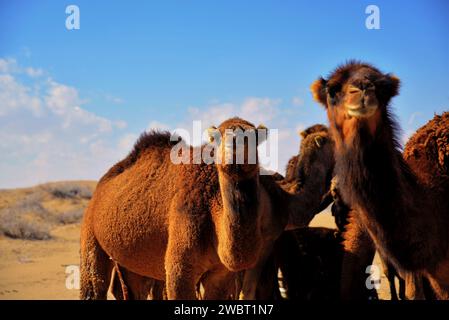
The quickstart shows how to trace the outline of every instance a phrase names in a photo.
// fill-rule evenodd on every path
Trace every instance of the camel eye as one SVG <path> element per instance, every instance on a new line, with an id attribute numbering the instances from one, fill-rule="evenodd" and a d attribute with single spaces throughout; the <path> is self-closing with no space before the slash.
<path id="1" fill-rule="evenodd" d="M 351 94 L 356 94 L 360 92 L 361 90 L 358 88 L 354 86 L 349 86 L 348 91 Z"/>

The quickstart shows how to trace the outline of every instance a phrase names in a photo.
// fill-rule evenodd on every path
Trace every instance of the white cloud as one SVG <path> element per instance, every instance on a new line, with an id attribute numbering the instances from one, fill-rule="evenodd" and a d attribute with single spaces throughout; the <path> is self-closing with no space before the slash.
<path id="1" fill-rule="evenodd" d="M 131 150 L 139 135 L 131 133 L 127 133 L 120 138 L 118 142 L 118 148 L 124 152 L 121 153 L 125 154 Z"/>
<path id="2" fill-rule="evenodd" d="M 239 116 L 252 122 L 257 126 L 259 124 L 272 121 L 278 114 L 279 110 L 278 108 L 281 102 L 281 99 L 259 98 L 255 97 L 251 97 L 246 99 L 243 103 L 239 112 Z"/>
<path id="3" fill-rule="evenodd" d="M 42 69 L 37 69 L 30 67 L 29 67 L 25 69 L 26 74 L 31 77 L 39 77 L 43 75 L 44 75 L 44 73 Z"/>
<path id="4" fill-rule="evenodd" d="M 23 186 L 54 180 L 81 179 L 98 179 L 111 165 L 119 160 L 129 152 L 129 148 L 135 137 L 122 132 L 127 125 L 125 121 L 114 121 L 100 116 L 82 107 L 87 102 L 81 98 L 77 89 L 43 77 L 45 72 L 39 69 L 21 68 L 14 59 L 0 59 L 0 153 L 2 157 L 0 163 L 0 188 Z"/>
<path id="5" fill-rule="evenodd" d="M 48 77 L 45 70 L 20 67 L 14 59 L 0 59 L 0 153 L 2 157 L 0 161 L 0 188 L 24 186 L 55 180 L 82 179 L 98 179 L 112 165 L 124 157 L 130 150 L 138 137 L 138 133 L 126 131 L 127 123 L 121 120 L 117 121 L 100 116 L 87 109 L 87 102 L 76 88 L 55 81 Z M 238 101 L 229 102 L 211 101 L 208 105 L 201 107 L 193 106 L 188 108 L 185 115 L 180 115 L 181 121 L 169 124 L 154 120 L 149 123 L 147 129 L 154 128 L 165 130 L 173 130 L 180 127 L 192 133 L 193 120 L 201 121 L 202 130 L 206 130 L 211 124 L 216 126 L 230 117 L 238 116 L 252 122 L 256 125 L 263 124 L 270 129 L 278 129 L 279 166 L 274 169 L 282 173 L 289 158 L 298 152 L 300 138 L 297 133 L 299 127 L 303 130 L 307 124 L 299 124 L 291 119 L 299 119 L 295 107 L 282 107 L 282 100 L 265 97 L 249 97 Z"/>
<path id="6" fill-rule="evenodd" d="M 300 106 L 304 105 L 304 100 L 300 97 L 296 96 L 292 98 L 292 104 L 295 106 Z"/>
<path id="7" fill-rule="evenodd" d="M 24 108 L 30 111 L 35 115 L 39 115 L 42 110 L 42 103 L 40 98 L 30 94 L 30 89 L 19 83 L 16 80 L 12 75 L 8 74 L 0 74 L 0 117 L 5 115 L 18 109 Z"/>
<path id="8" fill-rule="evenodd" d="M 28 67 L 24 68 L 19 66 L 16 60 L 17 59 L 9 58 L 0 58 L 0 73 L 6 73 L 10 74 L 19 73 L 23 73 L 31 77 L 39 77 L 45 74 L 43 70 L 38 68 Z"/>
<path id="9" fill-rule="evenodd" d="M 202 108 L 192 107 L 188 109 L 189 116 L 187 117 L 189 120 L 177 126 L 190 132 L 190 136 L 192 136 L 192 121 L 197 120 L 201 121 L 202 130 L 206 130 L 209 126 L 213 125 L 217 126 L 222 122 L 231 117 L 237 116 L 249 121 L 256 125 L 263 124 L 270 129 L 278 129 L 278 167 L 268 167 L 268 169 L 284 173 L 286 165 L 290 157 L 298 153 L 300 139 L 295 128 L 296 124 L 292 125 L 289 117 L 294 110 L 286 108 L 282 108 L 280 99 L 274 99 L 266 97 L 248 97 L 240 103 L 218 103 L 216 100 L 214 104 Z"/>
<path id="10" fill-rule="evenodd" d="M 9 58 L 4 58 L 6 59 L 0 58 L 0 73 L 10 73 L 17 72 L 18 68 L 17 64 L 15 59 Z"/>

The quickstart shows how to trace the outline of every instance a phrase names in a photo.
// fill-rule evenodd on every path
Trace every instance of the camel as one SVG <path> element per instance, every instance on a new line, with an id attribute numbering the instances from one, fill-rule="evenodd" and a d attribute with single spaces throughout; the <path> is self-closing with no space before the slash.
<path id="1" fill-rule="evenodd" d="M 169 133 L 152 132 L 141 135 L 130 155 L 110 169 L 101 179 L 85 214 L 82 225 L 81 238 L 81 299 L 105 299 L 113 265 L 110 260 L 135 274 L 158 280 L 165 280 L 168 299 L 196 299 L 196 283 L 204 273 L 209 272 L 208 298 L 219 299 L 228 289 L 234 272 L 254 267 L 257 263 L 266 238 L 271 237 L 272 230 L 282 230 L 287 221 L 287 216 L 270 217 L 272 204 L 265 187 L 260 184 L 258 163 L 248 163 L 250 155 L 249 138 L 245 140 L 244 149 L 232 148 L 227 130 L 241 131 L 231 138 L 232 143 L 248 132 L 253 134 L 267 128 L 256 128 L 248 122 L 238 118 L 232 118 L 222 123 L 218 129 L 214 128 L 209 129 L 211 140 L 217 135 L 226 138 L 217 141 L 218 151 L 206 150 L 204 144 L 197 153 L 190 146 L 190 164 L 174 164 L 171 160 L 171 151 L 178 141 L 171 141 Z M 207 151 L 222 156 L 223 162 L 210 165 L 193 158 Z M 236 160 L 242 154 L 246 162 L 242 164 L 226 163 L 229 154 Z M 275 203 L 280 208 L 284 207 L 282 203 Z M 258 143 L 262 142 L 257 134 Z"/>
<path id="2" fill-rule="evenodd" d="M 297 227 L 301 230 L 308 226 L 313 217 L 327 207 L 330 203 L 327 196 L 330 185 L 334 165 L 333 152 L 333 143 L 326 127 L 318 124 L 310 127 L 299 133 L 302 139 L 298 155 L 292 157 L 289 162 L 286 169 L 286 177 L 277 181 L 282 188 L 298 195 L 299 200 L 303 199 L 308 200 L 299 207 L 303 212 L 300 216 L 307 218 L 302 220 L 302 225 L 293 224 L 284 231 L 280 238 L 276 241 L 274 251 L 267 260 L 266 264 L 262 268 L 264 274 L 259 281 L 257 288 L 256 296 L 258 300 L 275 299 L 280 299 L 279 285 L 277 279 L 277 273 L 278 267 L 282 267 L 292 261 L 287 255 L 283 254 L 284 250 L 283 245 L 288 245 L 288 251 L 292 250 L 291 254 L 298 250 L 296 242 L 292 243 L 292 239 L 290 235 L 296 234 Z"/>
<path id="3" fill-rule="evenodd" d="M 320 179 L 307 181 L 297 193 L 288 193 L 289 183 L 285 188 L 280 186 L 272 176 L 259 175 L 259 164 L 184 164 L 175 165 L 170 160 L 170 151 L 178 142 L 170 141 L 170 134 L 151 132 L 141 136 L 129 156 L 114 166 L 103 176 L 87 209 L 82 223 L 81 240 L 81 299 L 105 299 L 113 269 L 119 266 L 125 278 L 130 274 L 165 282 L 167 299 L 195 299 L 197 282 L 207 274 L 204 284 L 205 299 L 226 299 L 235 289 L 233 283 L 236 272 L 246 270 L 243 286 L 243 298 L 254 299 L 261 268 L 271 252 L 271 246 L 287 225 L 293 228 L 307 225 L 315 213 L 305 209 L 317 208 L 330 181 L 328 172 L 333 166 L 333 154 L 328 144 L 323 145 L 327 155 L 319 166 L 308 168 L 310 174 Z M 256 128 L 251 124 L 241 119 L 233 118 L 210 130 L 211 139 L 217 131 L 223 136 L 226 129 L 255 132 Z M 220 142 L 217 146 L 223 157 L 228 144 Z M 244 154 L 246 160 L 249 151 L 246 144 Z M 142 297 L 141 291 L 130 296 Z M 199 151 L 206 150 L 204 144 Z M 200 153 L 190 152 L 191 156 Z M 234 159 L 239 155 L 234 152 Z"/>
<path id="4" fill-rule="evenodd" d="M 303 138 L 300 148 L 301 161 L 297 171 L 313 176 L 315 179 L 303 179 L 299 181 L 299 175 L 286 180 L 279 174 L 275 174 L 269 177 L 265 176 L 260 178 L 265 181 L 264 185 L 268 185 L 267 181 L 270 181 L 271 188 L 270 195 L 281 193 L 285 194 L 284 190 L 295 190 L 284 199 L 286 203 L 293 202 L 290 207 L 295 214 L 299 211 L 300 217 L 303 217 L 300 226 L 304 226 L 308 224 L 315 214 L 321 211 L 320 202 L 330 184 L 330 177 L 334 166 L 332 141 L 328 135 L 327 128 L 321 126 L 326 130 L 312 130 L 313 126 L 300 134 Z M 274 287 L 277 277 L 274 267 L 267 267 L 273 260 L 273 255 L 269 255 L 272 249 L 266 248 L 267 255 L 266 262 L 260 262 L 258 271 L 262 279 L 263 284 L 257 285 L 257 292 L 254 287 L 243 289 L 243 285 L 245 273 L 251 274 L 254 270 L 240 272 L 237 276 L 236 281 L 237 285 L 236 289 L 237 293 L 233 292 L 230 297 L 234 299 L 238 298 L 245 299 L 253 298 L 266 299 L 273 297 Z M 128 299 L 136 298 L 143 299 L 147 296 L 149 286 L 153 297 L 161 297 L 163 293 L 155 294 L 152 284 L 152 279 L 134 274 L 121 266 L 120 270 L 126 286 L 125 290 L 129 292 Z M 112 290 L 116 299 L 123 299 L 122 285 L 115 275 L 113 279 Z M 197 290 L 197 297 L 204 298 L 200 291 L 204 291 L 204 283 L 209 278 L 207 273 L 201 279 L 203 290 Z M 135 279 L 140 277 L 140 282 L 136 283 Z M 276 184 L 271 183 L 274 179 Z M 291 223 L 292 228 L 296 225 Z M 141 284 L 146 284 L 146 287 Z"/>
<path id="5" fill-rule="evenodd" d="M 335 171 L 339 179 L 340 189 L 343 200 L 353 209 L 354 220 L 369 234 L 381 256 L 386 258 L 401 274 L 405 272 L 423 276 L 428 279 L 438 299 L 449 299 L 449 203 L 447 197 L 449 193 L 448 156 L 448 112 L 427 124 L 425 131 L 433 135 L 427 139 L 419 132 L 415 140 L 423 143 L 413 152 L 405 150 L 403 158 L 396 138 L 397 124 L 393 119 L 389 105 L 391 98 L 398 94 L 400 79 L 390 74 L 385 74 L 369 64 L 351 61 L 335 69 L 327 79 L 320 78 L 312 84 L 311 88 L 314 98 L 326 108 L 331 132 L 335 142 Z"/>
<path id="6" fill-rule="evenodd" d="M 290 300 L 319 300 L 334 301 L 339 299 L 340 289 L 340 272 L 342 255 L 343 251 L 341 233 L 335 229 L 316 227 L 306 227 L 284 232 L 276 243 L 276 261 L 282 273 L 282 287 L 284 288 L 286 298 Z"/>
<path id="7" fill-rule="evenodd" d="M 296 181 L 300 181 L 302 177 L 301 178 L 302 173 L 299 168 L 300 164 L 298 161 L 299 157 L 300 157 L 301 151 L 299 151 L 299 154 L 294 156 L 290 158 L 287 164 L 285 178 L 281 176 L 279 180 Z M 303 141 L 308 135 L 316 133 L 323 133 L 327 138 L 328 134 L 328 128 L 321 124 L 316 124 L 309 127 L 304 130 L 299 132 L 299 134 Z M 316 135 L 314 139 L 316 146 L 320 147 L 321 142 L 320 141 L 324 135 Z"/>
<path id="8" fill-rule="evenodd" d="M 333 199 L 333 203 L 331 207 L 331 211 L 339 230 L 343 235 L 344 243 L 346 246 L 346 253 L 343 260 L 343 297 L 346 299 L 357 299 L 361 298 L 370 300 L 377 299 L 377 293 L 375 289 L 367 290 L 365 283 L 366 275 L 364 268 L 373 262 L 375 251 L 372 240 L 367 232 L 356 228 L 359 232 L 355 234 L 350 232 L 346 232 L 347 229 L 352 230 L 355 228 L 349 225 L 349 217 L 351 210 L 344 202 L 341 197 L 338 187 L 338 177 L 335 176 L 332 180 L 330 191 Z M 400 274 L 393 264 L 388 261 L 385 257 L 381 257 L 382 269 L 388 280 L 391 297 L 391 300 L 410 300 L 435 299 L 427 279 L 410 273 Z M 359 243 L 356 250 L 350 251 L 353 242 Z M 399 292 L 397 291 L 395 283 L 397 277 L 399 284 Z M 354 265 L 359 266 L 358 272 L 354 272 Z M 360 296 L 360 292 L 365 292 L 365 295 Z"/>

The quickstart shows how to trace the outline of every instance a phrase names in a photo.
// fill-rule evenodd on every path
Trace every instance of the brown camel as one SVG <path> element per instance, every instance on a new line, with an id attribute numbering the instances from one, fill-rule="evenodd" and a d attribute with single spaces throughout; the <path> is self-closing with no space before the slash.
<path id="1" fill-rule="evenodd" d="M 300 176 L 304 173 L 299 169 L 300 163 L 298 162 L 299 156 L 300 158 L 301 151 L 299 151 L 299 154 L 294 156 L 288 161 L 286 169 L 286 173 L 285 177 L 286 178 L 282 177 L 278 180 L 296 181 L 300 181 L 302 177 Z M 318 133 L 323 133 L 326 138 L 328 135 L 328 128 L 321 124 L 316 124 L 310 127 L 309 127 L 304 130 L 299 132 L 302 139 L 302 141 L 311 134 Z M 317 147 L 320 147 L 321 142 L 320 141 L 324 135 L 316 135 L 314 140 Z"/>
<path id="2" fill-rule="evenodd" d="M 170 160 L 170 152 L 177 142 L 171 142 L 169 133 L 149 133 L 141 137 L 128 157 L 114 166 L 100 181 L 83 220 L 81 239 L 81 298 L 105 299 L 113 266 L 120 265 L 125 274 L 130 273 L 157 280 L 166 280 L 167 299 L 194 299 L 196 286 L 200 278 L 207 273 L 207 280 L 204 284 L 205 298 L 226 298 L 234 290 L 232 281 L 237 271 L 251 269 L 245 275 L 243 286 L 244 298 L 254 298 L 261 266 L 268 257 L 275 239 L 279 236 L 288 221 L 290 227 L 307 225 L 314 214 L 303 208 L 321 200 L 320 190 L 325 190 L 330 181 L 324 181 L 330 175 L 325 169 L 327 164 L 309 170 L 315 177 L 325 177 L 319 181 L 309 181 L 297 194 L 288 193 L 270 176 L 259 176 L 259 168 L 257 164 L 189 164 L 174 165 Z M 226 129 L 241 129 L 254 132 L 254 126 L 243 120 L 236 118 L 226 121 L 216 130 L 223 135 Z M 219 151 L 225 153 L 227 143 L 219 143 Z M 249 147 L 245 144 L 245 160 L 249 155 Z M 322 161 L 333 161 L 333 154 L 329 152 L 330 156 Z M 306 185 L 315 187 L 315 192 L 309 192 Z M 191 155 L 199 154 L 189 147 Z M 206 146 L 201 146 L 200 151 L 204 152 Z"/>
<path id="3" fill-rule="evenodd" d="M 254 135 L 256 128 L 249 122 L 236 118 L 223 122 L 218 129 L 211 130 L 211 137 L 219 134 L 226 138 L 219 142 L 217 156 L 223 155 L 222 164 L 208 165 L 202 161 L 202 152 L 215 152 L 203 145 L 197 150 L 188 146 L 190 164 L 174 164 L 171 160 L 172 149 L 178 142 L 170 141 L 170 133 L 151 133 L 142 135 L 129 156 L 111 168 L 100 181 L 84 217 L 81 236 L 81 297 L 99 299 L 106 297 L 112 267 L 109 258 L 133 273 L 158 280 L 166 280 L 167 299 L 194 299 L 196 285 L 203 273 L 210 272 L 210 287 L 207 291 L 211 298 L 218 298 L 226 291 L 234 272 L 254 267 L 258 261 L 265 239 L 270 237 L 272 230 L 283 230 L 287 217 L 277 216 L 275 220 L 270 215 L 272 206 L 265 187 L 261 187 L 257 161 L 252 164 L 248 163 L 251 151 L 246 138 L 243 152 L 229 147 L 229 141 L 234 142 L 248 132 Z M 235 160 L 243 154 L 246 164 L 226 164 L 229 153 Z M 229 137 L 225 130 L 241 130 L 237 137 Z M 182 147 L 177 155 L 184 156 Z M 282 208 L 282 202 L 274 204 Z"/>
<path id="4" fill-rule="evenodd" d="M 301 172 L 314 177 L 314 179 L 304 179 L 304 175 L 300 182 L 298 174 L 287 181 L 279 174 L 269 177 L 263 176 L 261 179 L 264 185 L 271 186 L 270 192 L 270 196 L 277 193 L 286 194 L 281 188 L 294 190 L 294 197 L 289 196 L 284 199 L 286 203 L 291 202 L 295 212 L 300 209 L 299 215 L 303 216 L 302 222 L 298 220 L 303 227 L 308 224 L 315 214 L 321 211 L 320 201 L 328 188 L 330 183 L 330 177 L 334 166 L 333 153 L 333 143 L 329 136 L 326 128 L 322 126 L 325 130 L 310 130 L 318 126 L 317 125 L 307 129 L 301 134 L 303 138 L 300 148 L 300 153 L 301 161 L 296 171 Z M 246 298 L 268 299 L 273 297 L 273 284 L 277 278 L 276 271 L 272 268 L 267 267 L 273 260 L 273 256 L 266 257 L 267 263 L 260 262 L 260 269 L 255 268 L 260 274 L 263 284 L 257 286 L 257 292 L 245 292 L 245 290 L 240 294 L 243 285 L 245 273 L 251 274 L 252 271 L 248 271 L 242 272 L 236 280 L 239 285 L 236 289 L 239 293 L 233 293 L 231 298 Z M 134 274 L 120 266 L 123 278 L 125 278 L 126 288 L 129 293 L 128 297 L 131 299 L 138 297 L 143 298 L 147 297 L 148 289 L 141 285 L 147 283 L 152 289 L 152 280 L 145 277 Z M 119 299 L 123 299 L 122 290 L 122 285 L 115 275 L 113 285 L 113 292 L 115 297 Z M 204 289 L 204 282 L 208 281 L 208 273 L 201 278 L 201 283 Z M 139 284 L 135 285 L 135 279 L 141 277 Z M 267 253 L 271 252 L 269 248 L 265 249 Z M 198 290 L 198 293 L 201 298 L 200 291 L 204 292 L 204 290 Z M 154 289 L 153 289 L 153 296 L 162 296 L 154 294 Z M 278 182 L 273 185 L 272 180 Z M 305 203 L 309 207 L 303 207 Z M 296 207 L 293 204 L 299 203 Z M 252 286 L 250 290 L 255 290 Z"/>
<path id="5" fill-rule="evenodd" d="M 314 125 L 301 132 L 302 139 L 299 154 L 293 157 L 289 162 L 286 169 L 287 177 L 277 181 L 283 188 L 297 194 L 299 199 L 304 199 L 309 200 L 300 206 L 302 212 L 301 216 L 306 217 L 300 227 L 304 227 L 308 225 L 315 215 L 322 211 L 330 204 L 329 197 L 326 197 L 329 189 L 334 165 L 333 152 L 333 142 L 326 127 L 322 125 Z M 257 299 L 280 299 L 279 285 L 277 279 L 277 269 L 288 263 L 288 256 L 281 254 L 286 251 L 282 248 L 282 244 L 288 244 L 289 234 L 295 234 L 295 230 L 284 231 L 283 235 L 276 241 L 274 250 L 263 267 L 263 273 L 258 284 L 256 295 Z M 297 245 L 290 243 L 289 248 L 297 251 Z M 294 159 L 294 166 L 291 165 Z"/>
<path id="6" fill-rule="evenodd" d="M 428 141 L 424 152 L 416 151 L 403 158 L 396 137 L 396 124 L 392 117 L 388 106 L 392 97 L 398 94 L 399 79 L 389 74 L 384 74 L 369 64 L 351 61 L 337 68 L 326 80 L 321 78 L 312 84 L 312 91 L 315 99 L 326 107 L 331 130 L 335 143 L 336 173 L 338 177 L 343 199 L 355 211 L 355 219 L 369 234 L 380 254 L 393 264 L 400 273 L 409 272 L 422 275 L 428 278 L 438 298 L 449 299 L 449 176 L 447 172 L 448 136 L 447 113 L 429 125 L 434 137 Z M 441 170 L 436 172 L 434 159 L 438 159 L 437 165 Z"/>

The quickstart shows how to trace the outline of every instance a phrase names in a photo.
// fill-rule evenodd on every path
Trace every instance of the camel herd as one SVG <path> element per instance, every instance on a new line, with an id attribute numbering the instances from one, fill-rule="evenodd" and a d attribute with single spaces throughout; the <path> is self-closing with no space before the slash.
<path id="1" fill-rule="evenodd" d="M 243 157 L 243 163 L 225 162 L 207 163 L 201 159 L 191 159 L 191 164 L 176 164 L 171 161 L 170 154 L 174 146 L 183 140 L 173 141 L 170 133 L 153 131 L 142 134 L 129 155 L 110 169 L 100 180 L 83 218 L 81 233 L 81 273 L 80 294 L 82 299 L 106 299 L 109 289 L 116 299 L 273 299 L 314 300 L 376 299 L 376 291 L 366 287 L 366 267 L 371 264 L 376 250 L 382 259 L 394 300 L 397 296 L 394 278 L 400 278 L 399 298 L 404 299 L 449 299 L 449 112 L 436 116 L 412 136 L 401 153 L 397 139 L 397 127 L 389 107 L 390 99 L 399 93 L 399 79 L 390 74 L 385 74 L 369 64 L 351 61 L 335 69 L 327 79 L 320 78 L 311 85 L 314 99 L 325 107 L 330 126 L 316 125 L 303 131 L 299 154 L 289 161 L 285 178 L 279 174 L 263 175 L 258 160 L 248 161 L 250 142 L 243 138 L 243 153 L 232 147 L 222 138 L 228 132 L 255 133 L 259 145 L 267 129 L 263 126 L 256 127 L 244 119 L 232 118 L 208 130 L 210 142 L 215 144 L 213 157 Z M 314 216 L 331 204 L 338 230 L 307 227 Z M 191 158 L 203 154 L 209 144 L 197 147 L 187 146 Z M 239 139 L 239 134 L 234 134 L 232 143 Z"/>

